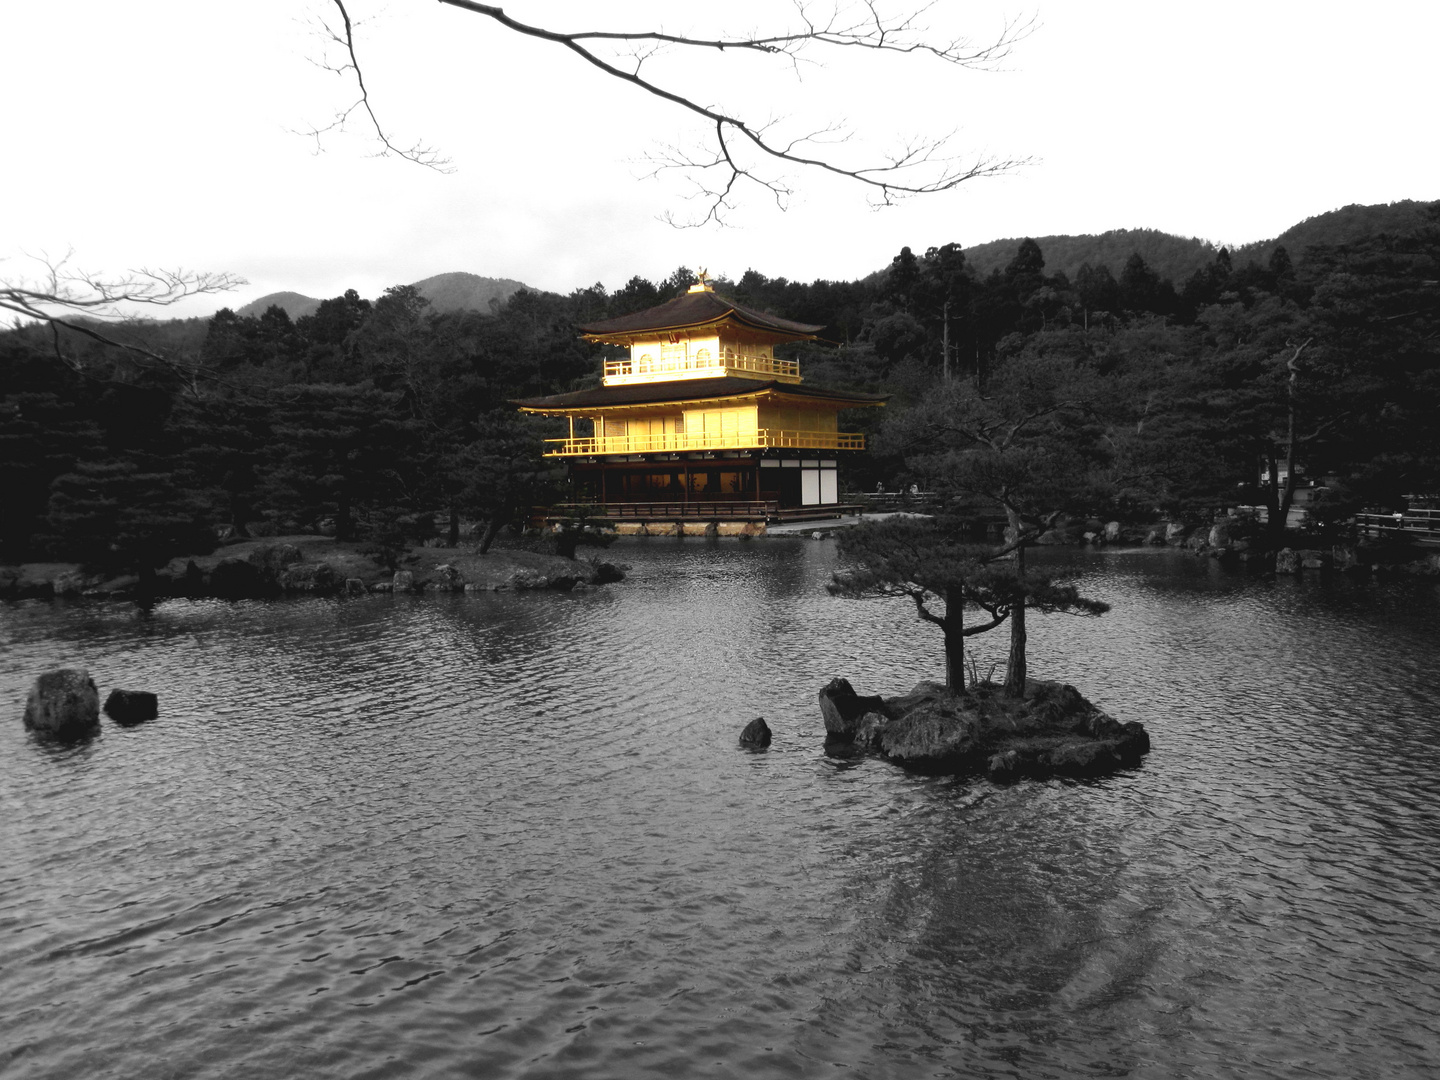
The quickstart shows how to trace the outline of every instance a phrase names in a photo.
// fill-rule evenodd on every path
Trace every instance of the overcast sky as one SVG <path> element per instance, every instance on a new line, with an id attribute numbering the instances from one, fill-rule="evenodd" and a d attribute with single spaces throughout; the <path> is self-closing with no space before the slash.
<path id="1" fill-rule="evenodd" d="M 598 282 L 614 290 L 636 273 L 658 280 L 682 264 L 737 278 L 749 267 L 773 277 L 855 279 L 887 265 L 900 247 L 1145 227 L 1232 244 L 1273 237 L 1299 220 L 1346 204 L 1440 198 L 1435 112 L 1440 98 L 1440 2 L 1421 0 L 1206 3 L 1055 0 L 1026 7 L 981 0 L 938 0 L 923 21 L 982 40 L 996 34 L 1006 14 L 1035 17 L 1036 27 L 998 71 L 971 72 L 919 58 L 837 56 L 801 76 L 726 55 L 706 62 L 663 53 L 645 63 L 706 102 L 751 104 L 797 127 L 847 123 L 857 132 L 846 153 L 882 152 L 907 134 L 956 132 L 959 151 L 1033 160 L 1025 167 L 876 212 L 858 186 L 791 171 L 796 195 L 783 213 L 762 192 L 750 192 L 724 228 L 677 230 L 659 219 L 690 212 L 679 176 L 648 177 L 647 159 L 668 145 L 699 146 L 706 128 L 552 45 L 522 38 L 482 17 L 427 0 L 349 0 L 374 107 L 398 140 L 433 143 L 455 162 L 449 175 L 382 157 L 362 125 L 317 141 L 302 134 L 354 99 L 352 84 L 316 65 L 328 55 L 315 20 L 335 14 L 326 0 L 6 2 L 0 6 L 0 100 L 6 102 L 0 188 L 0 276 L 12 279 L 33 270 L 25 255 L 72 253 L 75 265 L 110 272 L 142 266 L 233 272 L 250 283 L 225 297 L 199 299 L 176 313 L 203 314 L 285 289 L 323 298 L 354 288 L 372 298 L 387 287 L 458 269 L 562 292 Z M 673 32 L 739 32 L 789 17 L 780 0 L 637 3 L 505 2 L 513 17 L 565 30 L 659 26 Z"/>

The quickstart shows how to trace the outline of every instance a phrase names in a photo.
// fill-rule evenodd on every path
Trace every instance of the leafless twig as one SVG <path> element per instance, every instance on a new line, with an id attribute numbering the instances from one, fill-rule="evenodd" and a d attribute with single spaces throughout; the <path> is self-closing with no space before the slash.
<path id="1" fill-rule="evenodd" d="M 811 54 L 840 50 L 907 55 L 970 69 L 992 69 L 1008 57 L 1016 44 L 1034 30 L 1034 18 L 1008 20 L 994 39 L 980 45 L 965 38 L 934 38 L 919 22 L 936 0 L 895 16 L 887 13 L 881 0 L 837 1 L 823 20 L 812 17 L 812 4 L 794 0 L 795 23 L 779 32 L 715 37 L 687 36 L 657 29 L 560 31 L 516 20 L 496 5 L 466 0 L 437 0 L 441 3 L 489 19 L 506 30 L 566 49 L 605 74 L 703 119 L 710 134 L 705 150 L 690 152 L 668 147 L 652 160 L 656 171 L 681 170 L 693 178 L 701 212 L 685 224 L 720 223 L 735 206 L 737 187 L 744 180 L 760 187 L 783 209 L 794 192 L 785 176 L 762 170 L 763 162 L 841 177 L 866 187 L 875 205 L 890 205 L 903 197 L 949 190 L 970 179 L 1005 172 L 1026 161 L 950 153 L 954 133 L 914 139 L 869 163 L 851 164 L 836 151 L 849 137 L 837 128 L 819 126 L 798 139 L 781 136 L 774 122 L 704 103 L 690 93 L 641 74 L 645 59 L 661 48 L 700 52 L 749 54 L 777 60 L 798 72 L 801 62 L 816 63 Z M 451 163 L 420 143 L 407 150 L 395 145 L 375 114 L 355 50 L 355 26 L 343 0 L 333 0 L 344 27 L 330 32 L 347 59 L 329 69 L 354 77 L 360 97 L 328 127 L 312 132 L 316 137 L 343 126 L 358 109 L 367 116 L 384 151 L 447 172 Z M 633 65 L 623 66 L 598 51 L 630 46 Z"/>
<path id="2" fill-rule="evenodd" d="M 340 64 L 321 63 L 323 68 L 343 77 L 353 78 L 359 95 L 352 103 L 336 112 L 330 123 L 305 132 L 315 140 L 317 153 L 322 149 L 325 135 L 345 130 L 356 113 L 364 113 L 382 148 L 376 156 L 396 156 L 442 173 L 454 172 L 453 162 L 437 150 L 418 141 L 406 148 L 395 144 L 375 113 L 355 48 L 355 26 L 342 0 L 333 0 L 342 20 L 344 30 L 338 30 L 322 22 L 324 33 L 343 50 L 345 58 Z"/>

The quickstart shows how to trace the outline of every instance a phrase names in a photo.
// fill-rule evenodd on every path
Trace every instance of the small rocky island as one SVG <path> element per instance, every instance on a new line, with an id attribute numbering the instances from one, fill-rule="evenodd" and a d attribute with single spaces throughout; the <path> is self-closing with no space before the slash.
<path id="1" fill-rule="evenodd" d="M 1072 685 L 1055 682 L 1029 682 L 1024 698 L 1008 696 L 999 684 L 979 683 L 958 694 L 937 683 L 921 682 L 907 695 L 889 698 L 858 695 L 847 680 L 837 677 L 818 692 L 827 731 L 826 752 L 839 755 L 875 754 L 910 770 L 933 774 L 984 774 L 996 779 L 1100 776 L 1137 764 L 1150 747 L 1148 734 L 1139 722 L 1120 723 L 1087 701 Z"/>

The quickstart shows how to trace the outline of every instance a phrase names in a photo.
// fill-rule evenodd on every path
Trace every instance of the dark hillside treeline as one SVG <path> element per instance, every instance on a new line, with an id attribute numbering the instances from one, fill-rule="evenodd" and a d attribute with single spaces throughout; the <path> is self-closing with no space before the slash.
<path id="1" fill-rule="evenodd" d="M 1042 236 L 1034 238 L 1044 251 L 1050 272 L 1062 272 L 1073 279 L 1081 265 L 1108 266 L 1116 275 L 1131 255 L 1138 253 L 1160 277 L 1182 283 L 1215 259 L 1220 247 L 1209 241 L 1182 237 L 1152 229 L 1118 229 L 1099 234 Z M 1230 256 L 1238 263 L 1267 263 L 1277 246 L 1297 255 L 1315 246 L 1335 246 L 1383 233 L 1402 234 L 1422 224 L 1429 203 L 1408 200 L 1390 204 L 1352 205 L 1308 218 L 1273 239 L 1231 247 Z M 1020 238 L 992 241 L 965 249 L 969 263 L 982 276 L 1003 267 L 1011 260 Z"/>
<path id="2" fill-rule="evenodd" d="M 518 415 L 509 401 L 597 384 L 604 350 L 579 340 L 575 325 L 640 310 L 681 293 L 694 279 L 684 268 L 659 283 L 636 276 L 612 293 L 598 284 L 566 296 L 522 290 L 491 311 L 436 312 L 414 286 L 397 286 L 370 300 L 350 290 L 294 321 L 278 306 L 248 317 L 224 309 L 211 318 L 109 327 L 110 335 L 131 334 L 168 360 L 161 364 L 38 324 L 0 334 L 0 460 L 4 466 L 0 561 L 82 560 L 98 568 L 140 568 L 204 548 L 224 525 L 242 534 L 321 530 L 388 548 L 441 534 L 454 543 L 463 523 L 482 523 L 482 543 L 533 505 L 559 496 L 557 470 L 541 457 L 542 439 L 562 435 L 553 423 Z M 1335 476 L 1330 514 L 1440 488 L 1440 204 L 1431 204 L 1404 228 L 1242 261 L 1219 249 L 1182 280 L 1157 271 L 1140 252 L 1055 271 L 1041 242 L 1021 240 L 1003 263 L 981 273 L 955 243 L 899 253 L 884 272 L 859 282 L 793 282 L 752 271 L 714 286 L 740 302 L 824 327 L 823 342 L 793 347 L 808 383 L 892 395 L 888 409 L 857 412 L 852 425 L 877 437 L 848 477 L 857 490 L 906 478 L 910 458 L 887 455 L 888 431 L 946 382 L 984 390 L 1005 370 L 1066 369 L 1069 384 L 1099 378 L 1120 409 L 1072 434 L 1079 454 L 1086 439 L 1112 439 L 1142 448 L 1143 467 L 1112 489 L 1133 513 L 1172 512 L 1275 498 L 1287 458 L 1310 476 Z M 1276 477 L 1267 490 L 1256 483 L 1262 468 Z"/>

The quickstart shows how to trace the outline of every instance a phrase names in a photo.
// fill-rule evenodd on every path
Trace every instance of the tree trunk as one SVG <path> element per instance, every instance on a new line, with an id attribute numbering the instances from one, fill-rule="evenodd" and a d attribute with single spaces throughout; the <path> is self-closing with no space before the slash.
<path id="1" fill-rule="evenodd" d="M 1298 441 L 1297 428 L 1299 365 L 1300 356 L 1313 339 L 1308 339 L 1297 347 L 1287 362 L 1287 423 L 1285 452 L 1286 470 L 1285 480 L 1277 494 L 1277 509 L 1278 519 L 1272 532 L 1278 549 L 1283 541 L 1288 525 L 1288 516 L 1292 505 L 1297 484 L 1296 467 L 1296 453 Z"/>
<path id="2" fill-rule="evenodd" d="M 229 498 L 229 505 L 230 521 L 235 530 L 235 537 L 247 538 L 250 536 L 246 524 L 254 515 L 253 507 L 248 499 L 237 496 L 232 493 Z"/>
<path id="3" fill-rule="evenodd" d="M 135 597 L 137 603 L 143 606 L 147 606 L 154 603 L 158 595 L 158 578 L 156 569 L 147 559 L 143 559 L 138 568 L 138 580 Z"/>
<path id="4" fill-rule="evenodd" d="M 502 515 L 496 514 L 488 519 L 479 544 L 479 554 L 486 554 L 506 521 Z"/>
<path id="5" fill-rule="evenodd" d="M 963 693 L 966 688 L 963 611 L 963 591 L 957 587 L 948 587 L 945 591 L 946 614 L 943 625 L 946 671 L 946 687 L 953 693 Z"/>
<path id="6" fill-rule="evenodd" d="M 337 508 L 334 520 L 335 536 L 336 541 L 347 541 L 353 538 L 353 531 L 352 510 L 348 493 L 342 493 L 337 498 Z"/>
<path id="7" fill-rule="evenodd" d="M 1266 462 L 1269 480 L 1264 491 L 1267 515 L 1267 531 L 1270 537 L 1272 550 L 1283 546 L 1285 527 L 1285 517 L 1280 514 L 1279 473 L 1278 461 L 1273 448 L 1266 452 Z"/>
<path id="8" fill-rule="evenodd" d="M 451 548 L 457 547 L 459 543 L 459 531 L 460 520 L 458 510 L 452 505 L 449 510 L 449 515 L 447 539 L 447 546 Z"/>
<path id="9" fill-rule="evenodd" d="M 1016 550 L 1016 582 L 1017 594 L 1010 613 L 1010 648 L 1004 684 L 1006 696 L 1023 699 L 1026 691 L 1027 671 L 1026 649 L 1027 645 L 1024 586 L 1025 582 L 1025 545 L 1021 544 Z M 1019 535 L 1021 524 L 1015 515 L 1011 513 L 1011 523 Z"/>

